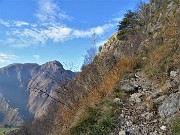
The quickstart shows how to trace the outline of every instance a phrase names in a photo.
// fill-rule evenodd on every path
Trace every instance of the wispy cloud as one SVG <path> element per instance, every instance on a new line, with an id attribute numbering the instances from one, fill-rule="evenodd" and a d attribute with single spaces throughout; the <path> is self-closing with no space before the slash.
<path id="1" fill-rule="evenodd" d="M 10 23 L 6 21 L 0 19 L 0 24 L 5 26 L 8 27 L 10 26 Z"/>
<path id="2" fill-rule="evenodd" d="M 85 30 L 74 30 L 72 34 L 72 36 L 77 38 L 80 37 L 80 38 L 87 37 L 91 37 L 93 33 L 95 33 L 99 36 L 103 34 L 108 30 L 114 26 L 111 24 L 103 24 L 105 25 L 95 27 Z"/>
<path id="3" fill-rule="evenodd" d="M 54 0 L 40 0 L 39 3 L 39 9 L 37 13 L 35 15 L 40 21 L 45 22 L 49 21 L 54 22 L 58 21 L 56 20 L 68 19 L 72 19 L 72 17 L 66 14 L 65 11 L 61 10 L 60 8 Z"/>
<path id="4" fill-rule="evenodd" d="M 15 27 L 28 26 L 29 24 L 29 23 L 22 21 L 5 21 L 1 19 L 0 20 L 0 25 L 3 25 L 7 27 Z"/>
<path id="5" fill-rule="evenodd" d="M 4 53 L 0 53 L 0 63 L 11 63 L 11 61 L 16 60 L 14 59 L 19 58 L 15 55 Z"/>
<path id="6" fill-rule="evenodd" d="M 37 60 L 41 59 L 40 58 L 40 55 L 36 54 L 32 56 Z"/>
<path id="7" fill-rule="evenodd" d="M 22 21 L 16 21 L 14 22 L 15 26 L 19 27 L 24 26 L 28 26 L 29 24 L 29 23 Z"/>
<path id="8" fill-rule="evenodd" d="M 6 21 L 0 20 L 0 25 L 7 27 L 8 31 L 6 31 L 6 39 L 0 41 L 9 45 L 19 47 L 25 47 L 35 45 L 43 45 L 47 43 L 49 41 L 57 42 L 61 42 L 74 39 L 77 38 L 86 38 L 91 37 L 93 33 L 96 33 L 98 37 L 99 36 L 104 34 L 110 29 L 116 25 L 116 23 L 108 22 L 110 23 L 103 24 L 99 26 L 93 27 L 86 29 L 73 28 L 66 25 L 63 21 L 68 19 L 69 20 L 73 18 L 67 14 L 62 10 L 60 8 L 57 3 L 53 0 L 40 0 L 39 3 L 39 9 L 35 15 L 38 19 L 38 20 L 40 20 L 33 24 L 23 21 Z"/>
<path id="9" fill-rule="evenodd" d="M 111 28 L 114 26 L 111 24 L 104 24 L 104 25 L 91 28 L 83 30 L 76 29 L 61 25 L 47 25 L 49 24 L 45 25 L 44 24 L 43 28 L 40 26 L 39 25 L 35 27 L 29 27 L 24 26 L 19 29 L 19 27 L 15 28 L 12 30 L 7 32 L 7 35 L 9 38 L 2 42 L 4 43 L 19 47 L 25 47 L 33 45 L 38 45 L 45 44 L 48 40 L 52 40 L 54 42 L 62 42 L 68 40 L 70 40 L 76 38 L 86 38 L 91 37 L 93 33 L 95 33 L 99 36 L 104 34 L 106 32 Z"/>
<path id="10" fill-rule="evenodd" d="M 46 28 L 48 29 L 45 29 L 41 30 L 41 36 L 45 36 L 47 38 L 45 39 L 52 40 L 55 42 L 61 42 L 65 40 L 67 40 L 73 38 L 72 36 L 71 38 L 72 32 L 73 34 L 73 29 L 65 26 L 54 25 L 56 26 L 51 26 Z"/>

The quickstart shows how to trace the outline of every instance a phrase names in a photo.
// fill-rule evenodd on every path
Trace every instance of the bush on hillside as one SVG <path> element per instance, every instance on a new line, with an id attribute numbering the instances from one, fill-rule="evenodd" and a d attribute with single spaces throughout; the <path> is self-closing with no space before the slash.
<path id="1" fill-rule="evenodd" d="M 83 66 L 84 67 L 92 63 L 97 53 L 96 48 L 94 47 L 90 47 L 92 48 L 89 48 L 84 56 L 84 60 L 82 68 L 83 70 Z"/>
<path id="2" fill-rule="evenodd" d="M 70 134 L 73 135 L 85 135 L 83 134 L 90 135 L 106 135 L 110 134 L 110 132 L 114 129 L 117 124 L 117 121 L 118 115 L 115 114 L 118 114 L 117 111 L 120 111 L 120 106 L 116 104 L 114 103 L 116 102 L 112 102 L 113 100 L 111 99 L 109 100 L 105 100 L 100 103 L 95 107 L 89 107 L 86 112 L 86 115 L 75 125 L 70 129 Z M 105 107 L 107 109 L 101 109 Z"/>
<path id="3" fill-rule="evenodd" d="M 118 30 L 118 35 L 117 35 L 120 40 L 127 40 L 127 35 L 129 34 L 133 34 L 134 32 L 133 30 L 138 22 L 137 17 L 137 13 L 130 10 L 128 10 L 128 11 L 124 16 L 123 20 L 120 22 L 119 21 Z"/>

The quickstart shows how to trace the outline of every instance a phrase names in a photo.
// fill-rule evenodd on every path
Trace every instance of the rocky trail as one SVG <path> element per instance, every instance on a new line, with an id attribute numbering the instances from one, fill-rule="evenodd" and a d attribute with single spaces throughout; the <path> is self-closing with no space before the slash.
<path id="1" fill-rule="evenodd" d="M 118 119 L 118 126 L 113 134 L 126 135 L 170 135 L 169 128 L 171 120 L 180 116 L 179 109 L 180 111 L 180 76 L 179 71 L 171 71 L 169 78 L 164 85 L 160 87 L 160 86 L 153 81 L 147 78 L 142 71 L 138 71 L 131 78 L 126 78 L 119 82 L 119 87 L 126 93 L 128 93 L 128 98 L 122 101 L 119 97 L 113 100 L 118 103 L 121 107 L 121 112 Z"/>

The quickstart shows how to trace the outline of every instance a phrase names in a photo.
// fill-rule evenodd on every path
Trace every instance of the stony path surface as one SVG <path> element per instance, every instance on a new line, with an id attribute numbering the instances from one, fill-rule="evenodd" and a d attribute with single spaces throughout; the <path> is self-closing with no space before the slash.
<path id="1" fill-rule="evenodd" d="M 170 135 L 169 128 L 169 121 L 174 118 L 176 118 L 180 116 L 179 112 L 180 108 L 180 75 L 179 71 L 175 71 L 171 72 L 169 80 L 161 87 L 151 80 L 147 79 L 145 75 L 142 71 L 139 71 L 132 76 L 133 77 L 123 79 L 119 84 L 119 87 L 130 96 L 123 101 L 119 99 L 114 100 L 121 106 L 121 113 L 119 114 L 118 125 L 115 132 L 111 134 L 113 135 L 117 134 L 122 135 Z"/>

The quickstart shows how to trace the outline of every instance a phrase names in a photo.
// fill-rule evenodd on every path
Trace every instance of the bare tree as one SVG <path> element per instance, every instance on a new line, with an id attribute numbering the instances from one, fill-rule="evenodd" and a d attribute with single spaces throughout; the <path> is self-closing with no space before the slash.
<path id="1" fill-rule="evenodd" d="M 92 42 L 92 46 L 89 48 L 84 56 L 84 59 L 83 66 L 86 66 L 92 63 L 97 53 L 96 46 L 97 36 L 96 38 L 96 33 L 93 33 L 92 38 L 93 38 Z"/>

